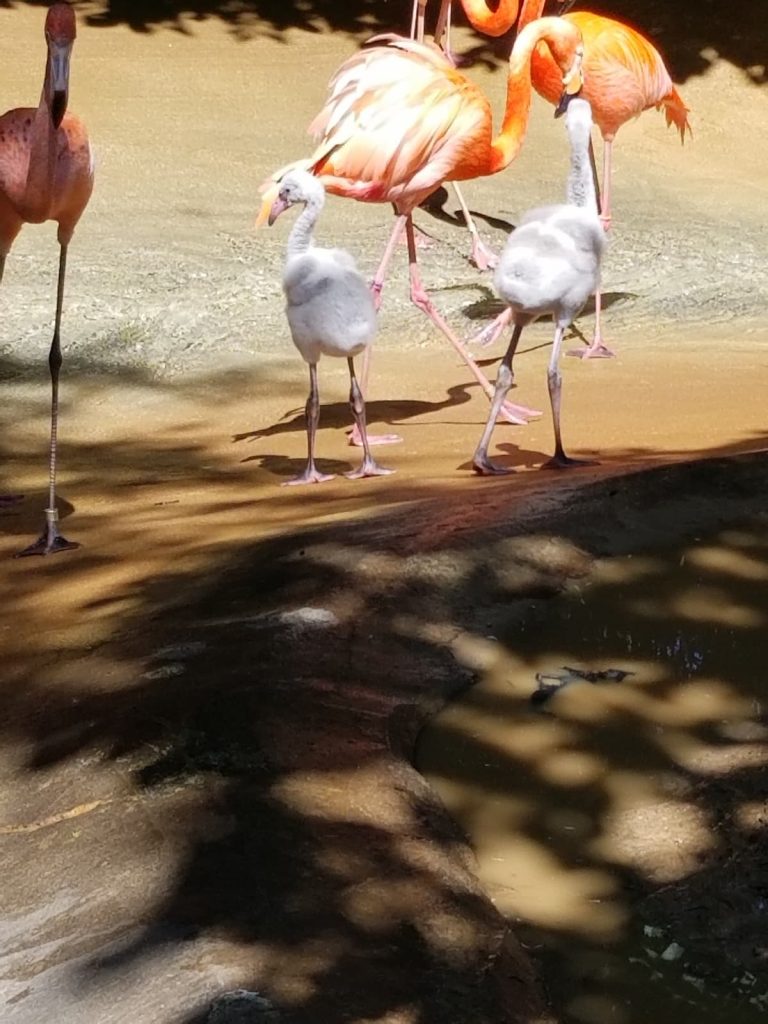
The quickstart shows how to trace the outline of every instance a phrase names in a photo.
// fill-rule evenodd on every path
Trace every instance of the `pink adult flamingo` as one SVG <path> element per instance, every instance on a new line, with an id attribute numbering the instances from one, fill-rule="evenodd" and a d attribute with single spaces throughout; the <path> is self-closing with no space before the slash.
<path id="1" fill-rule="evenodd" d="M 267 183 L 259 221 L 266 219 L 279 187 L 277 183 L 288 170 L 299 165 L 321 179 L 328 192 L 366 202 L 393 203 L 398 217 L 372 284 L 378 306 L 387 268 L 402 231 L 407 235 L 412 301 L 423 310 L 459 353 L 490 399 L 495 392 L 464 346 L 439 313 L 424 289 L 418 267 L 411 211 L 446 181 L 465 180 L 495 173 L 507 167 L 519 152 L 526 132 L 531 99 L 530 60 L 537 43 L 546 43 L 561 70 L 561 85 L 571 93 L 581 88 L 581 36 L 576 28 L 561 18 L 543 18 L 528 26 L 518 37 L 509 59 L 506 105 L 500 133 L 493 138 L 491 105 L 478 87 L 458 70 L 437 46 L 394 35 L 377 36 L 338 68 L 330 83 L 330 97 L 309 128 L 319 142 L 311 157 L 278 170 Z M 525 423 L 533 411 L 506 403 L 501 413 L 509 422 Z"/>
<path id="2" fill-rule="evenodd" d="M 79 119 L 67 113 L 70 59 L 76 32 L 75 14 L 67 2 L 55 2 L 48 10 L 45 22 L 47 57 L 42 94 L 38 108 L 14 108 L 0 117 L 0 282 L 8 253 L 24 223 L 57 222 L 60 252 L 54 332 L 49 354 L 51 382 L 51 416 L 49 462 L 49 497 L 44 530 L 38 540 L 23 550 L 19 555 L 48 554 L 80 546 L 65 539 L 59 531 L 55 489 L 57 442 L 59 374 L 62 363 L 60 331 L 68 246 L 76 226 L 89 200 L 93 185 L 93 160 L 85 127 Z"/>

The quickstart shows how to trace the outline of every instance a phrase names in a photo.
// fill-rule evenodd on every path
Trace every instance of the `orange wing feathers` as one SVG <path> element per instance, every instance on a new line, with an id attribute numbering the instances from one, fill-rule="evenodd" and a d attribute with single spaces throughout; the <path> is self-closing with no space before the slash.
<path id="1" fill-rule="evenodd" d="M 318 143 L 305 165 L 322 180 L 328 191 L 361 199 L 401 201 L 412 208 L 458 167 L 467 145 L 491 138 L 491 112 L 485 96 L 466 78 L 456 70 L 438 47 L 397 36 L 377 36 L 341 65 L 331 80 L 328 100 L 308 129 Z M 455 145 L 460 135 L 465 146 Z"/>

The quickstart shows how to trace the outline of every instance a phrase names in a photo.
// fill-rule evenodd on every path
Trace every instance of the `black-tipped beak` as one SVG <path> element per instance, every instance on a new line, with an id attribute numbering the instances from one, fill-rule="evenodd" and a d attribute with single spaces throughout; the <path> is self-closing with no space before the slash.
<path id="1" fill-rule="evenodd" d="M 51 103 L 51 117 L 54 128 L 58 129 L 63 119 L 67 109 L 68 97 L 66 91 L 55 91 Z"/>
<path id="2" fill-rule="evenodd" d="M 51 40 L 49 44 L 49 78 L 51 91 L 50 106 L 52 120 L 55 128 L 59 127 L 66 112 L 68 100 L 70 62 L 72 43 L 61 43 Z"/>
<path id="3" fill-rule="evenodd" d="M 558 118 L 562 116 L 566 113 L 570 101 L 576 96 L 578 96 L 581 90 L 575 93 L 569 93 L 568 91 L 564 90 L 554 112 L 554 117 Z"/>

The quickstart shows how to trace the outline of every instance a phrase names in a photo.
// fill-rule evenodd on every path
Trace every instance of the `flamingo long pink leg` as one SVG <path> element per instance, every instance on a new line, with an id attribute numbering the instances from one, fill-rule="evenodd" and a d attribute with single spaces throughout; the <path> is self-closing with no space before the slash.
<path id="1" fill-rule="evenodd" d="M 482 240 L 459 186 L 454 182 L 452 184 L 467 227 L 472 237 L 472 246 L 471 259 L 481 271 L 497 266 L 498 257 Z M 445 50 L 450 59 L 454 60 L 448 51 L 451 14 L 450 0 L 443 0 L 438 17 L 435 30 L 435 42 L 442 46 L 442 38 L 445 33 Z M 424 12 L 427 0 L 415 0 L 411 26 L 411 36 L 421 42 L 424 38 Z"/>
<path id="2" fill-rule="evenodd" d="M 602 311 L 601 292 L 599 287 L 595 294 L 595 325 L 593 339 L 589 347 L 573 350 L 569 350 L 567 354 L 585 359 L 592 358 L 612 358 L 616 353 L 603 343 L 601 320 Z M 604 139 L 602 189 L 598 191 L 601 221 L 605 230 L 609 231 L 611 224 L 611 177 L 612 139 Z M 590 144 L 590 154 L 594 168 L 594 157 Z"/>
<path id="3" fill-rule="evenodd" d="M 481 239 L 475 222 L 471 214 L 461 191 L 457 183 L 453 182 L 452 186 L 464 217 L 466 225 L 472 236 L 472 253 L 471 257 L 478 269 L 483 270 L 495 268 L 498 263 L 498 256 Z"/>
<path id="4" fill-rule="evenodd" d="M 412 221 L 409 215 L 406 225 L 406 230 L 408 242 L 411 289 L 411 298 L 415 305 L 423 311 L 446 337 L 461 357 L 489 398 L 494 398 L 494 388 L 480 370 L 468 350 L 451 329 L 432 303 L 423 285 L 418 267 L 415 240 Z M 532 416 L 538 416 L 541 412 L 505 401 L 500 407 L 500 416 L 508 422 L 520 425 L 526 425 Z"/>

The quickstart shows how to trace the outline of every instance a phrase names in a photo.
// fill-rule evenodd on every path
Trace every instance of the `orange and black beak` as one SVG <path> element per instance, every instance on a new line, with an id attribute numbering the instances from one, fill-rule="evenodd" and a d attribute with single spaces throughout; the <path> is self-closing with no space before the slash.
<path id="1" fill-rule="evenodd" d="M 555 111 L 554 116 L 557 118 L 563 115 L 567 109 L 568 104 L 573 97 L 579 95 L 583 87 L 584 82 L 582 70 L 583 54 L 583 50 L 580 45 L 576 52 L 572 66 L 563 78 L 563 91 Z"/>

